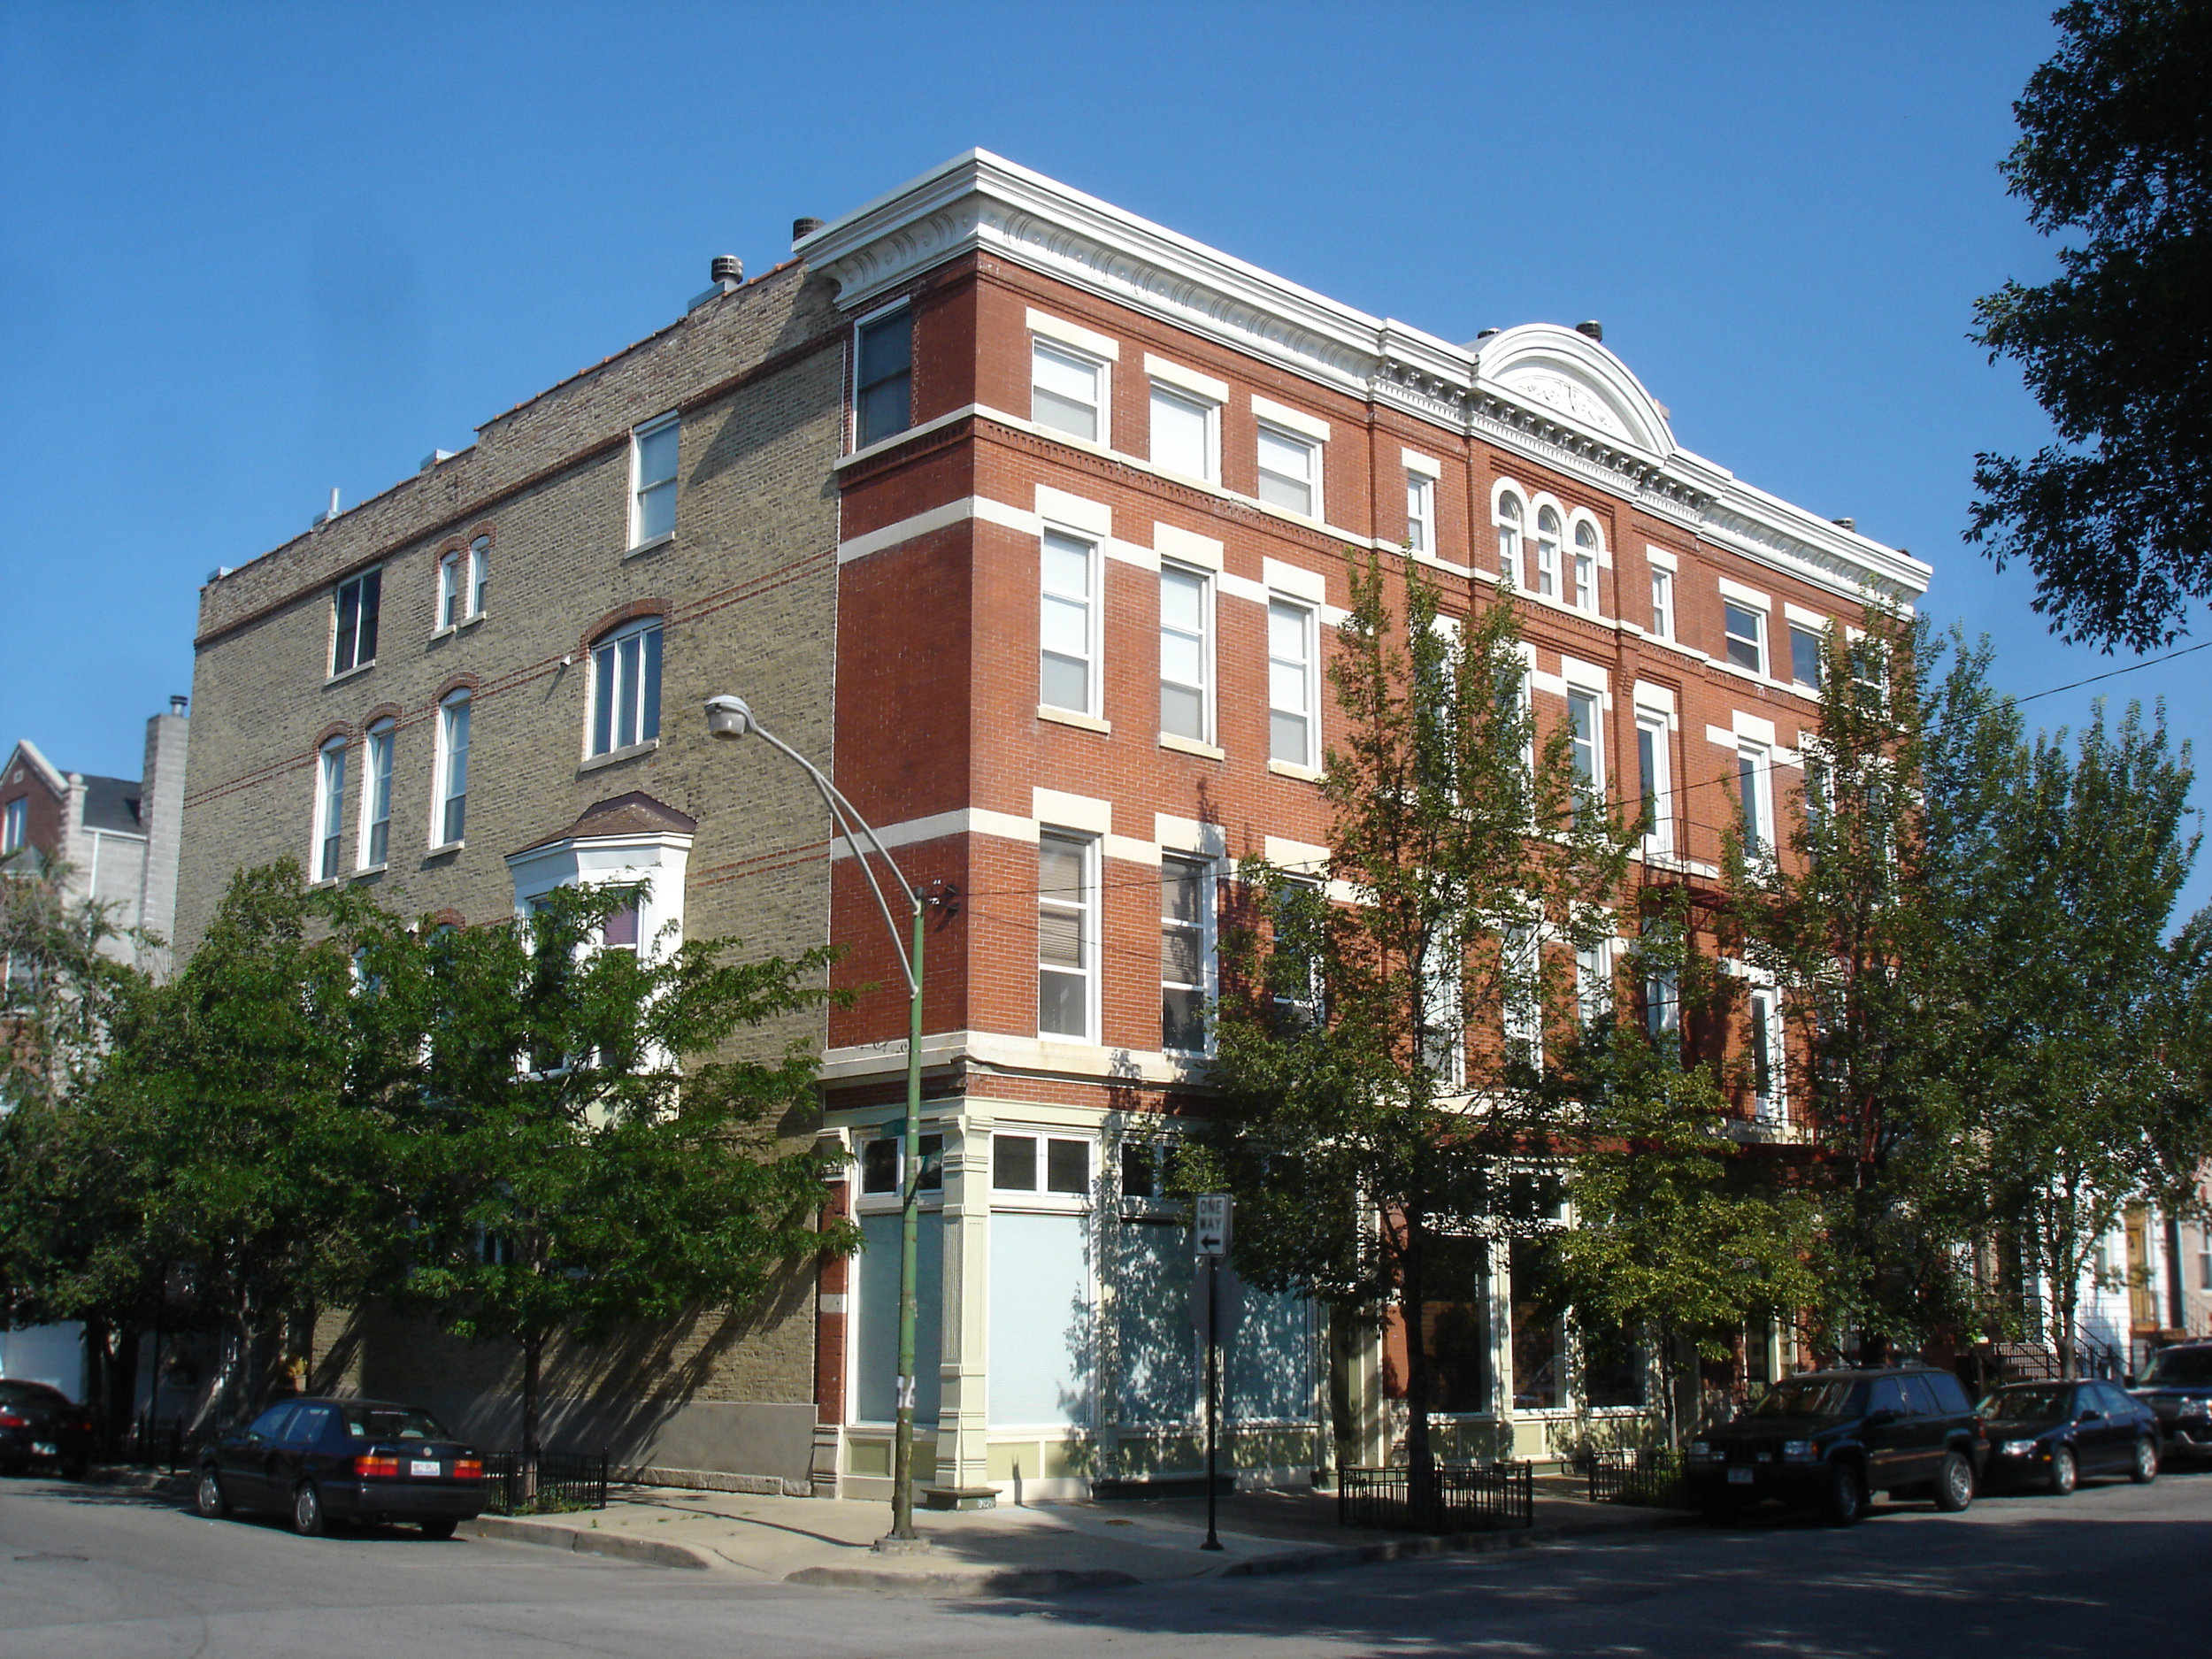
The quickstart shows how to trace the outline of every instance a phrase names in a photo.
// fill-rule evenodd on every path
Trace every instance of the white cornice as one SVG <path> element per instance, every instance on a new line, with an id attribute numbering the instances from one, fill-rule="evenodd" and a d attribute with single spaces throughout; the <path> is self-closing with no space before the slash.
<path id="1" fill-rule="evenodd" d="M 1456 346 L 1399 321 L 1371 317 L 979 149 L 967 152 L 803 238 L 795 251 L 839 285 L 839 305 L 856 311 L 936 265 L 973 251 L 1004 258 L 1363 401 L 1388 404 L 1573 475 L 1759 562 L 1832 591 L 1910 602 L 1927 588 L 1930 566 L 1750 487 L 1674 443 L 1665 411 L 1616 355 L 1571 328 L 1529 324 L 1487 337 L 1478 349 Z"/>

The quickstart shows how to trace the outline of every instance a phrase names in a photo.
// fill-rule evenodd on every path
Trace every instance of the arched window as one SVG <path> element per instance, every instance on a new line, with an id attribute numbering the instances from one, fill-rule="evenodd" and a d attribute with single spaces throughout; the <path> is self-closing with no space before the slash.
<path id="1" fill-rule="evenodd" d="M 653 617 L 626 624 L 603 636 L 593 647 L 590 754 L 597 756 L 653 741 L 658 734 L 663 625 L 660 618 Z"/>
<path id="2" fill-rule="evenodd" d="M 440 559 L 437 626 L 441 632 L 478 618 L 483 614 L 488 581 L 489 536 L 478 536 L 466 549 L 453 549 Z"/>
<path id="3" fill-rule="evenodd" d="M 1502 575 L 1517 585 L 1523 580 L 1522 553 L 1524 511 L 1520 497 L 1509 490 L 1501 494 L 1497 500 L 1495 518 L 1498 549 L 1498 566 Z"/>
<path id="4" fill-rule="evenodd" d="M 342 832 L 348 743 L 342 736 L 326 741 L 319 752 L 313 870 L 315 880 L 332 880 L 340 874 L 340 853 Z"/>
<path id="5" fill-rule="evenodd" d="M 1589 520 L 1581 520 L 1575 525 L 1573 571 L 1574 583 L 1573 603 L 1578 609 L 1594 612 L 1598 607 L 1598 573 L 1600 542 L 1596 526 Z"/>
<path id="6" fill-rule="evenodd" d="M 1543 596 L 1556 597 L 1560 593 L 1559 579 L 1562 527 L 1559 514 L 1549 506 L 1539 511 L 1537 521 L 1536 573 L 1535 591 Z"/>

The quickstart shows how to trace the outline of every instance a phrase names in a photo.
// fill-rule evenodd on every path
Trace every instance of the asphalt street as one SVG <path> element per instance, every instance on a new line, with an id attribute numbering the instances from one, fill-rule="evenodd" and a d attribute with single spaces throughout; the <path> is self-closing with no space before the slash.
<path id="1" fill-rule="evenodd" d="M 2147 1489 L 2099 1484 L 2070 1497 L 1985 1497 L 1962 1517 L 1890 1506 L 1849 1533 L 1778 1517 L 1717 1532 L 1695 1526 L 1625 1540 L 1018 1601 L 953 1601 L 810 1590 L 469 1540 L 430 1543 L 401 1531 L 303 1541 L 264 1521 L 204 1522 L 156 1497 L 39 1482 L 0 1482 L 0 1656 L 259 1659 L 264 1655 L 642 1655 L 652 1659 L 1011 1653 L 1164 1655 L 1393 1654 L 1741 1655 L 2179 1655 L 2212 1650 L 2200 1586 L 2212 1541 L 2212 1475 L 2170 1474 Z"/>

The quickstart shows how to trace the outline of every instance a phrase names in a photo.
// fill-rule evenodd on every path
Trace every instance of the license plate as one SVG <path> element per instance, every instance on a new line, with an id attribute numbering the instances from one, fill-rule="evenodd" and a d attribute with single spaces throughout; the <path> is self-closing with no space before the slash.
<path id="1" fill-rule="evenodd" d="M 1732 1467 L 1727 1471 L 1727 1482 L 1732 1485 L 1749 1485 L 1755 1482 L 1755 1471 L 1749 1467 Z"/>
<path id="2" fill-rule="evenodd" d="M 410 1475 L 415 1478 L 437 1478 L 442 1472 L 442 1464 L 436 1460 L 411 1460 L 410 1465 Z"/>

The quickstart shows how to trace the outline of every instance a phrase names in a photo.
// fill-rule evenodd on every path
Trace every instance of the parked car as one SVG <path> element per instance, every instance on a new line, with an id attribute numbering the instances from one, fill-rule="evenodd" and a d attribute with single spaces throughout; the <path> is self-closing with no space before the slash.
<path id="1" fill-rule="evenodd" d="M 0 1379 L 0 1470 L 18 1475 L 35 1463 L 55 1466 L 66 1478 L 81 1479 L 89 1464 L 94 1443 L 94 1423 L 90 1411 L 46 1383 Z"/>
<path id="2" fill-rule="evenodd" d="M 372 1401 L 303 1398 L 273 1405 L 246 1426 L 225 1432 L 201 1455 L 195 1492 L 196 1509 L 205 1518 L 221 1518 L 235 1509 L 285 1514 L 302 1536 L 320 1536 L 334 1525 L 397 1521 L 414 1522 L 428 1538 L 449 1538 L 460 1522 L 482 1513 L 488 1495 L 482 1457 L 473 1447 L 449 1434 L 428 1413 L 405 1405 Z"/>
<path id="3" fill-rule="evenodd" d="M 1948 1372 L 1919 1366 L 1812 1372 L 1777 1383 L 1748 1412 L 1691 1440 L 1684 1465 L 1690 1487 L 1709 1518 L 1725 1521 L 1750 1503 L 1773 1498 L 1793 1506 L 1817 1506 L 1833 1524 L 1848 1526 L 1861 1519 L 1874 1491 L 1897 1497 L 1929 1495 L 1941 1510 L 1963 1511 L 1972 1502 L 1989 1445 L 1962 1384 Z"/>
<path id="4" fill-rule="evenodd" d="M 2178 1343 L 2159 1350 L 2131 1391 L 2134 1398 L 2154 1412 L 2160 1427 L 2164 1456 L 2194 1458 L 2212 1457 L 2212 1341 Z"/>
<path id="5" fill-rule="evenodd" d="M 2062 1496 L 2072 1492 L 2085 1475 L 2125 1474 L 2140 1485 L 2154 1480 L 2159 1469 L 2159 1423 L 2152 1410 L 2109 1382 L 2090 1380 L 2015 1384 L 1994 1390 L 1978 1405 L 1992 1447 L 1985 1472 L 1989 1485 L 2041 1486 Z"/>

